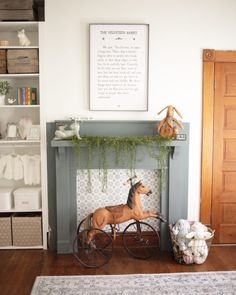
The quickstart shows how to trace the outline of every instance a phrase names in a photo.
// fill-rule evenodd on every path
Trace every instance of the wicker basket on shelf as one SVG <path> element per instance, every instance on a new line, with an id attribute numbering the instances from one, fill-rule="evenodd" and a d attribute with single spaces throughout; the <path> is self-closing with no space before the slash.
<path id="1" fill-rule="evenodd" d="M 207 226 L 208 231 L 211 235 L 211 237 L 207 240 L 201 240 L 198 242 L 194 241 L 194 239 L 189 239 L 185 238 L 186 244 L 187 246 L 185 250 L 181 250 L 179 244 L 177 235 L 174 234 L 173 229 L 174 224 L 170 224 L 169 226 L 169 230 L 171 239 L 173 252 L 175 261 L 180 264 L 200 264 L 204 263 L 208 255 L 210 248 L 212 242 L 214 237 L 214 230 L 213 230 L 208 227 Z"/>

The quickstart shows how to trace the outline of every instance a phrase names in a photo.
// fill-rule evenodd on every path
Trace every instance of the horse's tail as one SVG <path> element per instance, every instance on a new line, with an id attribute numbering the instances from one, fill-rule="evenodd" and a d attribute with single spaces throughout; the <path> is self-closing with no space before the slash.
<path id="1" fill-rule="evenodd" d="M 87 229 L 91 229 L 92 227 L 92 223 L 91 219 L 93 215 L 93 213 L 91 213 L 85 218 L 84 223 L 84 228 Z"/>
<path id="2" fill-rule="evenodd" d="M 86 230 L 90 230 L 92 227 L 92 223 L 91 219 L 93 215 L 93 213 L 91 213 L 84 219 L 83 223 L 84 229 L 85 230 L 81 232 L 81 238 L 84 243 L 87 243 L 88 239 L 88 235 L 89 231 Z"/>

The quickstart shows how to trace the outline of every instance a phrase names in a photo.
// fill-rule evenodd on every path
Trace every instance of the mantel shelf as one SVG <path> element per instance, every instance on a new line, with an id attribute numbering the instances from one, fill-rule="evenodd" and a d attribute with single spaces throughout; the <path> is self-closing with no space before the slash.
<path id="1" fill-rule="evenodd" d="M 67 147 L 70 148 L 75 146 L 75 143 L 71 140 L 61 140 L 53 139 L 51 142 L 51 146 L 55 148 L 60 148 L 65 147 L 63 148 Z M 178 140 L 174 140 L 170 142 L 170 145 L 174 147 L 180 146 L 184 146 L 186 145 L 186 141 Z M 88 145 L 84 144 L 79 145 L 82 147 L 86 147 Z"/>
<path id="2" fill-rule="evenodd" d="M 80 135 L 83 139 L 83 136 L 100 137 L 128 137 L 135 136 L 133 137 L 156 136 L 156 127 L 159 122 L 158 121 L 150 120 L 136 121 L 138 120 L 126 120 L 122 121 L 118 120 L 105 120 L 107 121 L 99 120 L 87 120 L 81 123 Z M 179 136 L 183 135 L 182 140 L 175 140 L 171 141 L 170 145 L 174 147 L 181 146 L 185 146 L 189 144 L 188 131 L 189 127 L 188 123 L 183 123 L 184 128 Z M 74 142 L 70 139 L 65 139 L 59 140 L 54 138 L 51 142 L 51 146 L 55 148 L 66 147 L 74 147 Z M 58 122 L 62 122 L 71 124 L 71 122 L 67 120 Z M 86 144 L 82 143 L 80 147 L 86 147 Z"/>

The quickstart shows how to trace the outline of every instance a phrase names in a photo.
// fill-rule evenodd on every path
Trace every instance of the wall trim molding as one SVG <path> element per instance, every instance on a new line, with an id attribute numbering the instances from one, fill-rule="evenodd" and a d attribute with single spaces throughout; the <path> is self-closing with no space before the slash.
<path id="1" fill-rule="evenodd" d="M 204 49 L 203 52 L 203 62 L 236 62 L 236 51 L 228 51 L 220 50 L 208 49 Z"/>

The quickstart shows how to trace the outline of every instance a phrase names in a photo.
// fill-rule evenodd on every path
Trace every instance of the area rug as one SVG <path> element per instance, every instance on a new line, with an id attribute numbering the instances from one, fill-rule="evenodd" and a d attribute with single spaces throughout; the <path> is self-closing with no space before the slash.
<path id="1" fill-rule="evenodd" d="M 190 295 L 197 294 L 232 295 L 236 295 L 236 271 L 227 272 L 205 272 L 183 273 L 153 274 L 118 275 L 80 276 L 45 276 L 37 277 L 32 290 L 31 295 L 114 295 L 136 295 L 173 294 Z"/>

